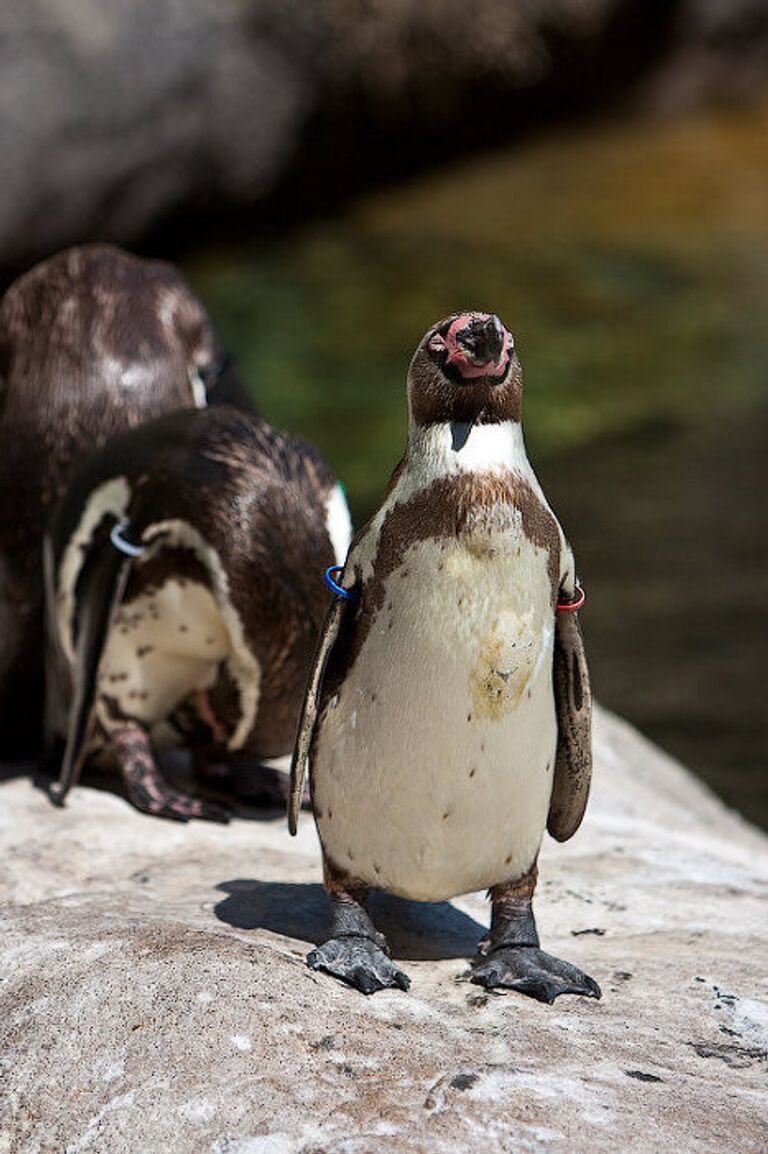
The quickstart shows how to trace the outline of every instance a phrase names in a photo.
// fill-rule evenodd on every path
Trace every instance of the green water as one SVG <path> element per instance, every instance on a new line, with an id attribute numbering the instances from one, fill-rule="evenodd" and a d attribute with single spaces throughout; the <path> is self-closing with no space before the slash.
<path id="1" fill-rule="evenodd" d="M 597 694 L 679 755 L 749 816 L 768 825 L 765 758 L 762 588 L 768 555 L 758 528 L 765 482 L 764 448 L 768 411 L 768 108 L 666 123 L 609 126 L 469 161 L 355 205 L 337 219 L 313 224 L 288 239 L 198 255 L 185 269 L 212 311 L 266 417 L 314 439 L 344 480 L 358 522 L 377 502 L 405 439 L 404 378 L 412 349 L 433 320 L 460 307 L 496 311 L 515 333 L 526 374 L 525 427 L 530 454 L 572 541 L 591 595 L 585 621 Z"/>

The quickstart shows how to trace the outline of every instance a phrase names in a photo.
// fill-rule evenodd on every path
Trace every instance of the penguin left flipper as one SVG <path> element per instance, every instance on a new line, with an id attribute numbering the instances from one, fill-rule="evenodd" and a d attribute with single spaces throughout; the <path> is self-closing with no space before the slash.
<path id="1" fill-rule="evenodd" d="M 547 825 L 550 835 L 558 841 L 568 840 L 580 826 L 589 796 L 592 767 L 591 739 L 592 698 L 583 641 L 577 613 L 558 611 L 556 615 L 553 678 L 558 734 L 554 776 Z"/>
<path id="2" fill-rule="evenodd" d="M 341 632 L 344 621 L 355 599 L 346 599 L 336 596 L 327 616 L 317 647 L 299 722 L 296 743 L 291 763 L 288 814 L 289 831 L 293 835 L 297 833 L 299 811 L 302 803 L 304 785 L 317 719 L 323 680 L 330 656 Z"/>

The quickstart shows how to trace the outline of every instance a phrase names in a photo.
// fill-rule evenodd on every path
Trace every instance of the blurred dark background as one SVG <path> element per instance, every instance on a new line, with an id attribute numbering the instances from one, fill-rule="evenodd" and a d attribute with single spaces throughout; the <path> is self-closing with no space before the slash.
<path id="1" fill-rule="evenodd" d="M 526 433 L 532 459 L 573 544 L 590 598 L 584 616 L 597 695 L 688 764 L 748 817 L 768 826 L 765 640 L 768 389 L 768 4 L 761 0 L 398 0 L 12 0 L 0 9 L 0 275 L 5 281 L 59 247 L 102 239 L 179 262 L 215 318 L 265 416 L 313 438 L 345 481 L 358 523 L 378 500 L 405 439 L 404 375 L 413 348 L 432 320 L 461 306 L 497 311 L 516 334 L 526 372 Z"/>

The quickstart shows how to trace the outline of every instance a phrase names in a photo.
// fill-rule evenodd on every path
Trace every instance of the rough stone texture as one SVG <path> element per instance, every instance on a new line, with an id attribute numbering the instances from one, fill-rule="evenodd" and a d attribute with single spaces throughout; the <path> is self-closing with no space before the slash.
<path id="1" fill-rule="evenodd" d="M 240 1154 L 464 1153 L 469 1150 L 607 1154 L 673 1150 L 678 1154 L 761 1154 L 768 1148 L 768 985 L 766 981 L 768 839 L 727 811 L 683 770 L 621 722 L 604 714 L 599 717 L 595 792 L 585 825 L 572 843 L 545 847 L 537 912 L 545 946 L 587 968 L 603 984 L 602 1002 L 561 999 L 551 1008 L 512 994 L 489 996 L 466 981 L 466 962 L 488 914 L 481 894 L 438 906 L 380 902 L 380 922 L 413 980 L 411 994 L 387 991 L 368 999 L 304 967 L 306 944 L 322 935 L 326 915 L 313 822 L 305 815 L 297 840 L 289 840 L 282 817 L 236 821 L 230 828 L 165 823 L 143 817 L 106 792 L 80 786 L 64 811 L 56 811 L 25 777 L 0 784 L 0 894 L 0 1151 L 29 1154 L 69 1151 Z"/>
<path id="2" fill-rule="evenodd" d="M 300 0 L 267 0 L 259 4 L 223 0 L 13 0 L 0 8 L 0 154 L 4 159 L 0 201 L 0 256 L 9 266 L 83 238 L 133 239 L 156 218 L 200 196 L 228 200 L 263 195 L 296 147 L 297 126 L 306 113 L 316 21 L 306 16 Z"/>
<path id="3" fill-rule="evenodd" d="M 8 0 L 0 6 L 0 266 L 14 270 L 66 244 L 96 239 L 135 244 L 150 227 L 183 209 L 193 241 L 195 213 L 256 205 L 291 171 L 293 196 L 303 212 L 318 194 L 333 202 L 364 180 L 397 172 L 405 161 L 412 166 L 511 135 L 523 126 L 585 108 L 602 109 L 662 70 L 657 104 L 667 107 L 764 87 L 768 44 L 768 14 L 763 0 L 571 0 L 475 0 L 469 12 L 465 0 L 127 0 Z"/>
<path id="4" fill-rule="evenodd" d="M 678 0 L 672 28 L 674 50 L 663 60 L 650 90 L 650 103 L 658 108 L 680 111 L 697 106 L 714 95 L 720 94 L 728 99 L 742 99 L 765 87 L 768 70 L 768 4 L 761 0 Z"/>

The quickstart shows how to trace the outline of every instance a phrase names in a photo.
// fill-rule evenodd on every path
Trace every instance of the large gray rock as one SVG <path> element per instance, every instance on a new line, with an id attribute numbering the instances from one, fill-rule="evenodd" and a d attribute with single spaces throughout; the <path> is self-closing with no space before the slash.
<path id="1" fill-rule="evenodd" d="M 4 174 L 0 187 L 0 257 L 10 266 L 81 239 L 133 239 L 158 217 L 199 198 L 230 200 L 263 196 L 296 148 L 300 125 L 307 112 L 315 20 L 308 19 L 299 0 L 269 0 L 257 5 L 230 0 L 68 0 L 15 0 L 0 8 L 0 149 Z"/>
<path id="2" fill-rule="evenodd" d="M 571 843 L 544 847 L 538 910 L 544 944 L 588 969 L 603 984 L 602 1002 L 561 999 L 550 1008 L 513 994 L 490 996 L 466 982 L 466 962 L 488 914 L 482 894 L 435 907 L 388 901 L 379 908 L 395 952 L 413 978 L 411 994 L 387 991 L 368 999 L 304 967 L 306 946 L 323 932 L 326 911 L 313 823 L 305 816 L 297 840 L 288 838 L 283 819 L 237 821 L 230 827 L 178 826 L 144 818 L 110 794 L 80 786 L 64 811 L 55 811 L 25 778 L 0 784 L 0 893 L 0 1151 L 17 1153 L 310 1154 L 462 1154 L 470 1150 L 605 1154 L 674 1151 L 678 1154 L 765 1154 L 768 1134 L 768 1020 L 767 947 L 768 839 L 726 810 L 684 771 L 616 718 L 599 715 L 594 796 L 583 828 Z"/>
<path id="3" fill-rule="evenodd" d="M 661 58 L 650 88 L 650 103 L 658 109 L 671 109 L 676 112 L 696 107 L 713 97 L 721 101 L 748 100 L 761 90 L 764 94 L 768 69 L 768 6 L 764 0 L 677 0 L 671 20 L 671 51 Z"/>
<path id="4" fill-rule="evenodd" d="M 677 0 L 667 5 L 638 0 L 548 0 L 515 4 L 503 0 L 373 0 L 138 0 L 11 0 L 0 6 L 0 266 L 17 269 L 63 245 L 97 239 L 131 243 L 180 210 L 194 214 L 255 205 L 279 187 L 289 169 L 302 210 L 319 190 L 326 200 L 343 197 L 369 167 L 373 178 L 396 171 L 405 155 L 415 165 L 511 135 L 522 126 L 586 107 L 604 107 L 664 66 L 660 103 L 691 102 L 764 85 L 768 43 L 768 21 L 763 0 Z"/>

